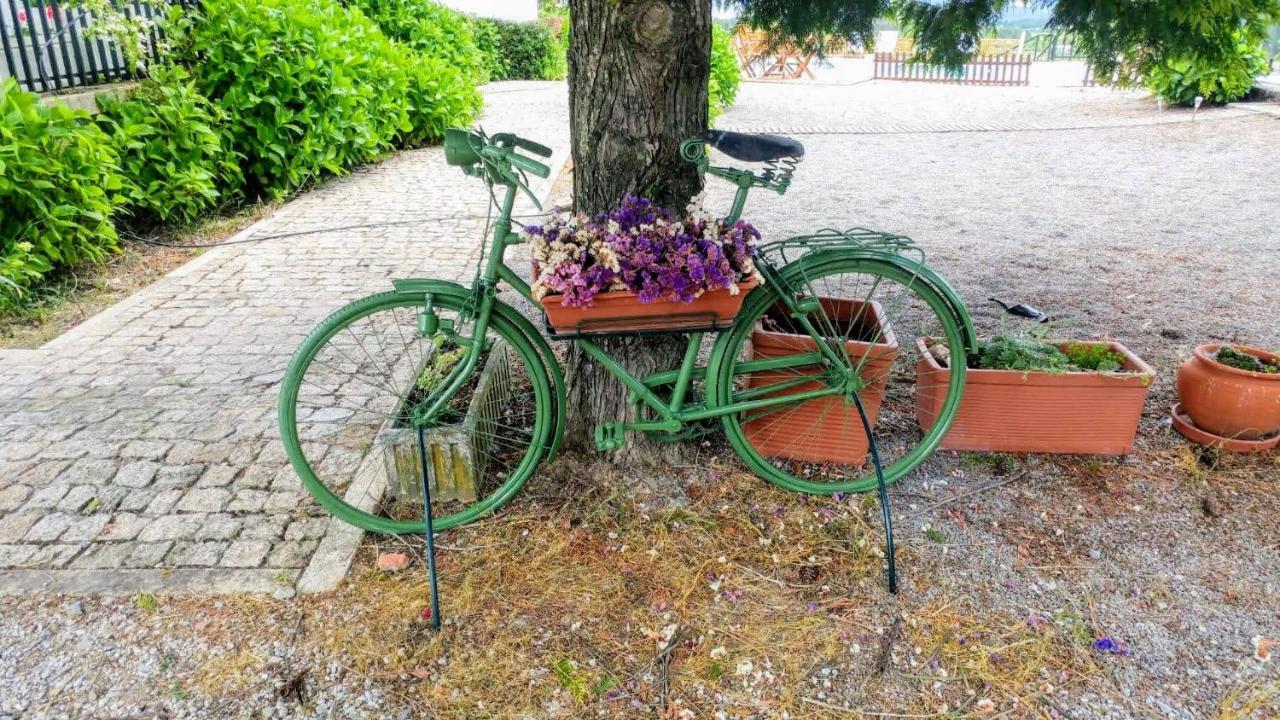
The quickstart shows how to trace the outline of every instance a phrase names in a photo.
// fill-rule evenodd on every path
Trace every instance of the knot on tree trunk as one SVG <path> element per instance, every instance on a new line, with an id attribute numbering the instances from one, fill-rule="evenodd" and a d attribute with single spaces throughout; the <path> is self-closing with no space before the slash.
<path id="1" fill-rule="evenodd" d="M 671 38 L 674 13 L 666 3 L 656 0 L 640 5 L 636 25 L 636 41 L 651 50 L 661 49 Z"/>

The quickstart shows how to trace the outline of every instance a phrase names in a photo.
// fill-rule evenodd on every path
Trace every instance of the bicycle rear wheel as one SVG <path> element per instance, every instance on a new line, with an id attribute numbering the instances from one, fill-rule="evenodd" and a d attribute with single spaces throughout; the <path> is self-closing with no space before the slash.
<path id="1" fill-rule="evenodd" d="M 533 473 L 546 450 L 555 424 L 550 383 L 538 352 L 525 334 L 495 311 L 491 316 L 483 348 L 471 349 L 461 340 L 471 336 L 473 319 L 466 295 L 434 292 L 430 309 L 424 295 L 387 292 L 355 301 L 331 315 L 310 334 L 293 357 L 284 378 L 279 402 L 279 425 L 288 457 L 306 489 L 335 516 L 362 529 L 389 534 L 422 532 L 423 526 L 417 428 L 424 427 L 436 530 L 443 530 L 475 519 L 505 504 Z M 479 353 L 471 373 L 464 373 L 470 353 Z M 440 399 L 440 409 L 429 417 L 423 414 Z M 438 329 L 424 319 L 429 315 L 439 320 Z"/>
<path id="2" fill-rule="evenodd" d="M 850 257 L 849 252 L 822 252 L 801 258 L 778 271 L 780 282 L 759 287 L 747 300 L 733 328 L 723 335 L 713 358 L 708 384 L 715 406 L 788 397 L 838 387 L 839 393 L 813 399 L 799 399 L 726 415 L 721 419 L 729 443 L 755 473 L 784 489 L 816 494 L 869 491 L 876 487 L 876 478 L 868 456 L 868 441 L 852 396 L 856 393 L 869 415 L 887 483 L 893 483 L 917 467 L 937 448 L 959 405 L 965 374 L 964 334 L 954 311 L 942 295 L 919 276 L 909 261 L 891 256 Z M 949 366 L 941 372 L 921 372 L 919 345 L 950 354 Z M 780 295 L 784 291 L 812 309 L 807 315 L 813 334 L 788 312 Z M 924 431 L 917 422 L 917 402 L 937 409 L 937 419 Z M 821 358 L 819 342 L 848 359 L 840 365 Z"/>

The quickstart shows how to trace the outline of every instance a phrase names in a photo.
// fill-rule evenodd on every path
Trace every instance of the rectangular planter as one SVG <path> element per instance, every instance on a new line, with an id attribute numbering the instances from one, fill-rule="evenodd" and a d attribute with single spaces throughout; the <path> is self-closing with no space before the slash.
<path id="1" fill-rule="evenodd" d="M 837 395 L 807 401 L 795 407 L 788 407 L 745 423 L 743 430 L 748 441 L 764 455 L 809 462 L 857 465 L 863 463 L 868 450 L 868 442 L 855 406 Z M 882 307 L 873 301 L 867 313 L 864 302 L 822 297 L 818 299 L 828 314 L 840 321 L 857 321 L 859 339 L 845 342 L 846 355 L 855 359 L 868 357 L 862 372 L 864 377 L 873 379 L 859 396 L 873 426 L 878 414 L 891 367 L 900 352 L 891 328 L 886 326 Z M 817 351 L 817 344 L 809 335 L 765 330 L 758 325 L 752 336 L 752 359 L 764 359 Z M 761 387 L 796 377 L 797 370 L 777 370 L 752 373 L 748 380 L 748 387 Z M 824 388 L 824 383 L 815 381 L 781 391 L 791 394 Z M 878 335 L 883 335 L 877 343 L 866 342 Z M 815 369 L 803 374 L 815 375 L 819 370 Z M 783 308 L 777 316 L 785 317 Z"/>
<path id="2" fill-rule="evenodd" d="M 1154 370 L 1119 342 L 1085 342 L 1084 345 L 1105 346 L 1124 357 L 1123 372 L 1076 372 L 1056 373 L 979 369 L 968 369 L 960 408 L 941 445 L 943 449 L 997 452 L 1121 455 L 1130 451 Z M 946 384 L 946 371 L 929 350 L 926 337 L 918 340 L 916 417 L 922 427 L 930 429 L 940 410 L 943 399 L 935 394 L 921 392 L 919 388 Z"/>
<path id="3" fill-rule="evenodd" d="M 473 502 L 477 499 L 480 480 L 484 477 L 487 448 L 486 438 L 493 437 L 497 419 L 512 396 L 510 350 L 505 343 L 497 341 L 489 352 L 468 405 L 467 420 L 457 424 L 434 427 L 426 430 L 424 436 L 432 485 L 432 502 L 450 500 Z M 398 502 L 422 501 L 421 476 L 416 430 L 396 420 L 388 420 L 375 439 L 383 454 L 388 493 Z M 395 417 L 402 415 L 398 407 Z"/>
<path id="4" fill-rule="evenodd" d="M 571 307 L 562 305 L 563 295 L 547 295 L 540 300 L 548 322 L 556 335 L 565 336 L 588 334 L 666 330 L 706 330 L 723 329 L 732 325 L 748 292 L 758 284 L 754 278 L 738 284 L 738 294 L 732 294 L 728 288 L 707 291 L 691 302 L 687 303 L 672 299 L 662 299 L 649 303 L 641 303 L 634 292 L 626 291 L 612 291 L 599 294 L 591 307 Z"/>

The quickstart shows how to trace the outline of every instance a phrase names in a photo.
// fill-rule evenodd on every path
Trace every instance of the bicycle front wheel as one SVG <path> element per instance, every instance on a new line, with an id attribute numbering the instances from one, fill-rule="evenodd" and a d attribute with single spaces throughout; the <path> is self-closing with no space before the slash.
<path id="1" fill-rule="evenodd" d="M 853 397 L 856 393 L 871 422 L 886 481 L 892 483 L 916 468 L 937 448 L 958 407 L 965 377 L 965 337 L 951 305 L 905 261 L 825 252 L 801 258 L 778 271 L 780 282 L 760 287 L 748 298 L 733 328 L 722 336 L 708 382 L 716 406 L 742 406 L 744 410 L 722 416 L 727 439 L 750 469 L 770 482 L 789 490 L 817 494 L 870 491 L 876 487 L 875 473 L 868 456 L 869 444 Z M 922 349 L 949 358 L 941 368 L 922 363 Z M 781 301 L 784 291 L 809 312 L 796 315 Z M 823 344 L 846 359 L 837 363 L 820 351 Z M 918 417 L 932 424 L 923 430 Z"/>
<path id="2" fill-rule="evenodd" d="M 547 446 L 554 423 L 551 387 L 536 348 L 521 331 L 494 311 L 482 345 L 469 345 L 474 319 L 465 294 L 434 293 L 429 307 L 423 295 L 388 292 L 358 300 L 332 314 L 309 335 L 292 359 L 282 383 L 279 410 L 280 431 L 288 457 L 306 489 L 335 516 L 365 530 L 390 534 L 413 533 L 424 530 L 418 430 L 421 426 L 437 531 L 474 520 L 506 503 L 533 473 Z"/>

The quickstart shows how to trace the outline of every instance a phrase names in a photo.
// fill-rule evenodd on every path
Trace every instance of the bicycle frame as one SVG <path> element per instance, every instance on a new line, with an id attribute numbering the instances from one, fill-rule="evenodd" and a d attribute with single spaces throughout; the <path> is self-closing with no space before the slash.
<path id="1" fill-rule="evenodd" d="M 648 432 L 676 433 L 688 424 L 726 415 L 843 394 L 848 388 L 837 385 L 796 393 L 781 392 L 815 381 L 810 374 L 743 391 L 736 402 L 714 407 L 685 403 L 693 381 L 705 377 L 706 367 L 696 363 L 705 332 L 689 332 L 680 367 L 637 378 L 597 343 L 584 337 L 570 340 L 628 388 L 630 403 L 644 403 L 659 419 L 626 423 L 624 429 Z M 512 228 L 511 217 L 519 186 L 507 183 L 487 255 L 473 288 L 478 305 L 470 338 L 454 337 L 462 344 L 481 349 L 500 283 L 504 283 L 535 304 L 530 285 L 503 261 L 506 249 L 523 242 Z M 817 344 L 818 351 L 740 363 L 739 370 L 743 374 L 808 366 L 848 367 L 850 359 L 824 341 Z M 762 186 L 784 192 L 789 181 L 789 173 L 785 177 L 766 172 L 763 177 L 746 170 L 708 167 L 703 159 L 699 169 L 735 182 L 738 188 L 728 220 L 737 220 L 751 187 Z M 447 375 L 440 392 L 423 415 L 433 417 L 457 391 L 474 370 L 482 353 L 473 351 Z M 778 294 L 801 326 L 815 339 L 821 338 L 806 316 L 816 308 L 803 306 L 787 293 Z M 766 279 L 762 288 L 776 287 L 777 275 L 773 267 L 763 262 L 759 268 Z M 666 401 L 654 389 L 669 384 L 674 386 Z"/>

